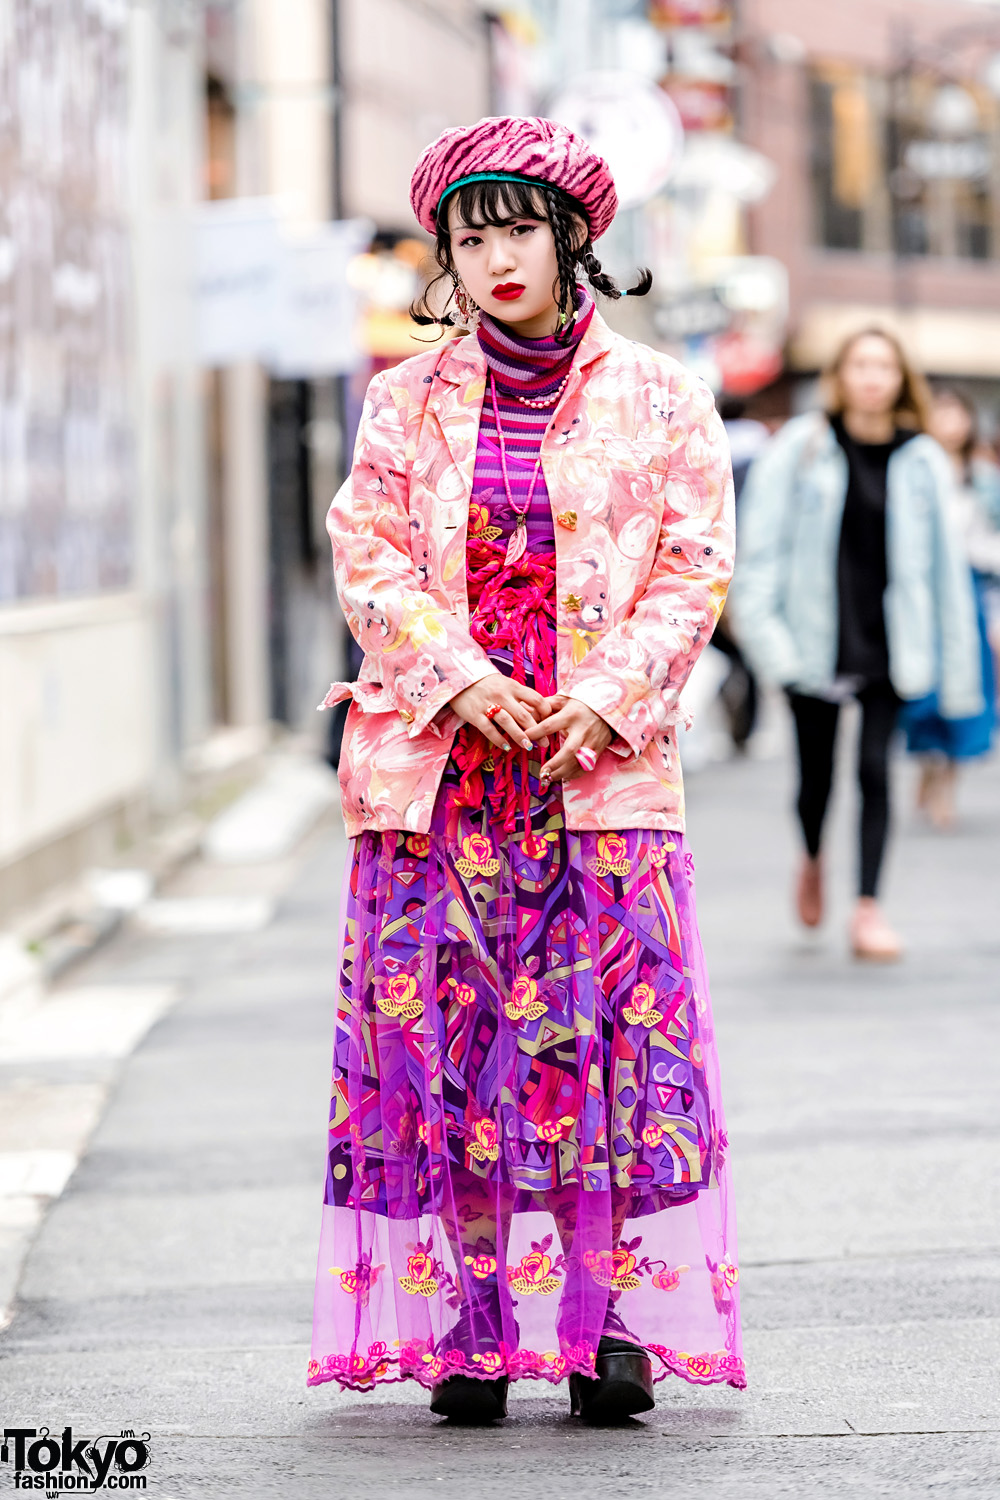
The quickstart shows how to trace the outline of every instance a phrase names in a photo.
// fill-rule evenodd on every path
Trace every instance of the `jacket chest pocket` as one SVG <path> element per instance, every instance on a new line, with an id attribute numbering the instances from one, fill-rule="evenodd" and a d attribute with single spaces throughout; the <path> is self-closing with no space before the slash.
<path id="1" fill-rule="evenodd" d="M 553 463 L 553 488 L 560 512 L 570 509 L 589 525 L 605 528 L 621 555 L 637 564 L 652 555 L 660 529 L 665 502 L 668 466 L 666 445 L 640 445 L 624 439 L 590 443 L 583 449 L 562 452 Z"/>
<path id="2" fill-rule="evenodd" d="M 606 443 L 604 459 L 604 483 L 606 487 L 606 524 L 619 551 L 633 563 L 651 562 L 661 527 L 667 491 L 668 449 L 666 444 L 645 444 L 621 440 Z"/>

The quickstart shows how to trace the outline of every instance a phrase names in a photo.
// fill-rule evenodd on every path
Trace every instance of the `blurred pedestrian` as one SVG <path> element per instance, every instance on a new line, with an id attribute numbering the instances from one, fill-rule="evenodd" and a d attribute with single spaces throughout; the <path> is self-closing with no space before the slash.
<path id="1" fill-rule="evenodd" d="M 841 704 L 854 697 L 861 713 L 857 769 L 861 795 L 858 897 L 849 926 L 851 945 L 858 958 L 889 960 L 900 956 L 901 944 L 878 905 L 877 894 L 889 822 L 888 754 L 901 703 L 935 692 L 942 715 L 955 720 L 980 712 L 983 703 L 974 598 L 969 571 L 951 515 L 953 478 L 948 458 L 927 432 L 926 392 L 895 337 L 872 327 L 846 339 L 828 372 L 828 410 L 795 418 L 775 437 L 752 468 L 742 499 L 739 562 L 730 607 L 743 648 L 763 677 L 784 687 L 794 716 L 800 768 L 798 808 L 806 850 L 797 881 L 797 913 L 807 927 L 819 925 L 825 908 L 821 841 L 833 774 L 835 739 Z"/>
<path id="2" fill-rule="evenodd" d="M 922 760 L 917 802 L 937 828 L 947 830 L 954 825 L 957 771 L 962 762 L 982 756 L 991 749 L 996 722 L 996 679 L 987 622 L 988 589 L 1000 579 L 1000 472 L 995 463 L 978 452 L 979 440 L 976 408 L 970 397 L 957 387 L 941 386 L 934 391 L 929 429 L 951 459 L 956 481 L 955 516 L 973 574 L 978 618 L 983 706 L 975 716 L 954 719 L 942 715 L 936 692 L 906 705 L 903 715 L 908 750 Z"/>
<path id="3" fill-rule="evenodd" d="M 731 1205 L 709 998 L 695 916 L 674 730 L 680 691 L 725 599 L 734 541 L 727 442 L 707 387 L 671 360 L 610 331 L 581 278 L 610 298 L 621 294 L 591 246 L 613 220 L 617 199 L 607 165 L 576 135 L 552 121 L 500 117 L 446 133 L 420 157 L 411 186 L 416 215 L 435 238 L 440 274 L 414 316 L 473 330 L 376 377 L 370 385 L 351 476 L 328 515 L 339 599 L 367 654 L 359 684 L 333 686 L 328 703 L 352 695 L 340 770 L 351 856 L 336 1038 L 329 1161 L 310 1379 L 365 1390 L 408 1376 L 430 1387 L 432 1412 L 481 1422 L 505 1415 L 509 1378 L 570 1379 L 572 1412 L 596 1421 L 651 1408 L 653 1380 L 671 1371 L 696 1382 L 743 1384 Z"/>
<path id="4" fill-rule="evenodd" d="M 729 672 L 718 691 L 733 747 L 744 754 L 757 722 L 759 703 L 758 685 L 724 610 L 711 643 L 728 658 Z M 750 469 L 770 438 L 770 428 L 763 422 L 747 415 L 747 401 L 730 397 L 719 404 L 729 443 L 738 521 L 740 497 Z"/>

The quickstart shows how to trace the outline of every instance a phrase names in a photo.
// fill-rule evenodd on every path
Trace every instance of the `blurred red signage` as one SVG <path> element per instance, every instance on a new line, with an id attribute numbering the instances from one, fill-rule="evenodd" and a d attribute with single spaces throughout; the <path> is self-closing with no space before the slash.
<path id="1" fill-rule="evenodd" d="M 783 361 L 781 350 L 747 332 L 732 330 L 717 337 L 713 342 L 712 351 L 725 391 L 735 396 L 748 396 L 770 384 L 782 373 Z"/>
<path id="2" fill-rule="evenodd" d="M 672 74 L 659 81 L 660 85 L 677 107 L 685 131 L 718 131 L 731 129 L 732 116 L 729 87 L 725 84 Z"/>
<path id="3" fill-rule="evenodd" d="M 719 25 L 728 23 L 732 18 L 732 5 L 729 0 L 649 0 L 648 17 L 654 24 L 671 27 Z"/>

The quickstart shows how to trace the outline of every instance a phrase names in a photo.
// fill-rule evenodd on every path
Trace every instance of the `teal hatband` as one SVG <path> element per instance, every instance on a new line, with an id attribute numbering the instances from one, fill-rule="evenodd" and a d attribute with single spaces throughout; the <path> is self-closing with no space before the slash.
<path id="1" fill-rule="evenodd" d="M 435 219 L 439 218 L 442 206 L 452 193 L 471 183 L 483 181 L 516 182 L 524 183 L 534 186 L 547 186 L 541 180 L 514 173 L 492 172 L 484 172 L 470 174 L 459 179 L 453 183 L 442 193 L 435 209 Z"/>

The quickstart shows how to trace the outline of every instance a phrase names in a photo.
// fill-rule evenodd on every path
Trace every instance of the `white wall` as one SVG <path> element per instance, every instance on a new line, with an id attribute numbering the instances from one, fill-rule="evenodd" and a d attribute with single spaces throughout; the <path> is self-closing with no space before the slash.
<path id="1" fill-rule="evenodd" d="M 150 672 L 152 628 L 141 597 L 130 595 L 95 601 L 20 606 L 0 612 L 0 701 L 4 706 L 0 731 L 0 863 L 78 826 L 87 816 L 120 803 L 144 789 L 150 778 L 155 691 Z"/>
<path id="2" fill-rule="evenodd" d="M 48 598 L 42 588 L 0 607 L 0 868 L 6 908 L 38 896 L 17 862 L 141 799 L 168 801 L 179 779 L 182 751 L 207 733 L 207 671 L 204 548 L 204 449 L 202 440 L 200 374 L 193 360 L 190 261 L 190 209 L 200 192 L 202 77 L 199 35 L 177 23 L 167 35 L 158 25 L 161 8 L 135 6 L 127 11 L 128 181 L 114 183 L 128 195 L 129 263 L 118 273 L 127 278 L 126 310 L 117 324 L 131 401 L 135 468 L 130 495 L 135 545 L 131 584 L 103 592 Z M 74 483 L 88 478 L 86 467 L 69 473 Z M 58 876 L 69 881 L 80 872 L 66 867 Z M 86 517 L 81 514 L 80 535 L 87 547 Z M 93 460 L 85 451 L 76 461 L 85 467 Z"/>

